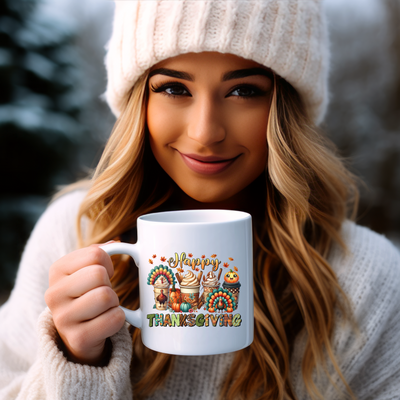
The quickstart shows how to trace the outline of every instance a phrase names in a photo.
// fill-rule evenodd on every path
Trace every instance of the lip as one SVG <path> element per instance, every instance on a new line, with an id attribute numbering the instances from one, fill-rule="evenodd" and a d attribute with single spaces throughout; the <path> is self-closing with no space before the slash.
<path id="1" fill-rule="evenodd" d="M 232 165 L 240 155 L 228 159 L 216 156 L 202 156 L 194 154 L 185 154 L 178 151 L 186 165 L 192 170 L 197 173 L 207 175 L 212 175 L 220 173 L 224 171 Z"/>

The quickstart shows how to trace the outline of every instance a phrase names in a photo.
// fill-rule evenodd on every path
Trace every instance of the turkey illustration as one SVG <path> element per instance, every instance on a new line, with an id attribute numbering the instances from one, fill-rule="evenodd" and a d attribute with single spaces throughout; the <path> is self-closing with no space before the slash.
<path id="1" fill-rule="evenodd" d="M 156 298 L 157 302 L 159 302 L 161 306 L 162 305 L 168 301 L 168 297 L 164 295 L 164 292 L 161 288 L 161 293 Z"/>
<path id="2" fill-rule="evenodd" d="M 229 291 L 225 289 L 216 289 L 209 294 L 206 300 L 206 308 L 209 312 L 213 312 L 217 311 L 221 312 L 224 311 L 228 312 L 232 312 L 236 305 L 235 299 L 233 295 Z"/>

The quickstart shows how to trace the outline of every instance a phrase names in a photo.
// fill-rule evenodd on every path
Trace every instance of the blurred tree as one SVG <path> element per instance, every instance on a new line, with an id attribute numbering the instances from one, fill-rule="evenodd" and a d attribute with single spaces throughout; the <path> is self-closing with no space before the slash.
<path id="1" fill-rule="evenodd" d="M 386 9 L 386 16 L 390 35 L 389 40 L 389 51 L 392 70 L 392 78 L 391 91 L 388 100 L 388 106 L 386 110 L 386 118 L 388 129 L 392 129 L 399 132 L 400 124 L 400 47 L 400 2 L 397 0 L 384 0 L 384 5 Z"/>
<path id="2" fill-rule="evenodd" d="M 327 130 L 333 141 L 337 144 L 343 155 L 351 160 L 353 171 L 362 178 L 366 185 L 361 191 L 360 214 L 360 223 L 394 238 L 400 234 L 400 120 L 399 116 L 400 72 L 400 3 L 396 0 L 370 1 L 367 8 L 373 10 L 367 15 L 363 15 L 362 10 L 339 7 L 331 9 L 328 15 L 331 22 L 332 62 L 332 70 L 330 84 L 331 92 L 331 102 L 326 123 Z"/>
<path id="3" fill-rule="evenodd" d="M 75 44 L 82 60 L 81 68 L 82 72 L 85 77 L 83 86 L 87 99 L 85 106 L 81 111 L 80 119 L 89 130 L 88 143 L 93 142 L 82 154 L 83 162 L 86 164 L 88 159 L 93 160 L 98 158 L 99 154 L 99 148 L 103 145 L 105 140 L 109 137 L 115 119 L 106 103 L 103 99 L 102 95 L 107 83 L 105 66 L 104 68 L 105 44 L 111 35 L 114 2 L 110 1 L 87 0 L 83 3 L 78 0 L 68 0 L 65 6 L 68 10 L 66 11 L 77 25 L 77 34 Z M 88 153 L 92 149 L 90 158 Z M 49 0 L 50 3 L 54 0 Z M 96 164 L 94 161 L 92 165 Z"/>
<path id="4" fill-rule="evenodd" d="M 79 56 L 72 43 L 76 28 L 65 20 L 38 11 L 38 0 L 0 0 L 0 169 L 2 173 L 2 184 L 0 188 L 0 290 L 11 288 L 23 247 L 36 219 L 40 215 L 54 190 L 56 185 L 68 183 L 75 179 L 77 168 L 77 146 L 84 136 L 85 131 L 79 121 L 79 114 L 85 99 L 84 92 L 80 88 L 83 78 L 78 67 Z"/>

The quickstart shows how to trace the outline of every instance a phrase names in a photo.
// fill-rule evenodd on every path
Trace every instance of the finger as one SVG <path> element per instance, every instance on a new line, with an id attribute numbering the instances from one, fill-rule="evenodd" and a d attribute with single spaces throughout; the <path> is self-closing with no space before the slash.
<path id="1" fill-rule="evenodd" d="M 66 338 L 64 338 L 70 348 L 74 349 L 74 352 L 80 354 L 89 354 L 92 349 L 103 344 L 104 340 L 118 332 L 123 326 L 125 322 L 125 316 L 122 310 L 117 306 L 106 311 L 94 319 L 82 323 L 75 327 Z"/>
<path id="2" fill-rule="evenodd" d="M 51 266 L 49 273 L 49 284 L 52 285 L 66 276 L 74 274 L 77 271 L 87 266 L 94 265 L 103 265 L 107 272 L 110 279 L 114 272 L 113 264 L 109 255 L 101 249 L 98 245 L 93 245 L 86 248 L 80 249 L 68 254 L 57 261 Z"/>
<path id="3" fill-rule="evenodd" d="M 70 302 L 59 314 L 57 323 L 62 326 L 67 326 L 90 320 L 97 317 L 110 309 L 119 305 L 119 300 L 117 294 L 108 286 L 101 286 L 89 291 L 82 296 Z"/>
<path id="4" fill-rule="evenodd" d="M 83 327 L 84 331 L 92 335 L 93 340 L 103 340 L 115 334 L 121 329 L 125 322 L 125 315 L 121 308 L 115 307 L 108 310 L 94 319 L 87 321 L 83 323 Z"/>
<path id="5" fill-rule="evenodd" d="M 74 274 L 66 276 L 48 288 L 45 294 L 45 301 L 49 308 L 54 312 L 61 307 L 68 305 L 71 301 L 96 288 L 104 286 L 112 287 L 106 269 L 100 265 L 94 265 L 85 267 L 75 272 Z"/>
<path id="6" fill-rule="evenodd" d="M 76 298 L 80 297 L 91 290 L 99 287 L 104 286 L 112 287 L 107 271 L 105 267 L 101 265 L 90 265 L 92 266 L 85 267 L 77 271 L 73 274 L 66 277 L 63 281 L 63 283 L 67 289 L 68 293 L 68 297 L 72 298 Z"/>

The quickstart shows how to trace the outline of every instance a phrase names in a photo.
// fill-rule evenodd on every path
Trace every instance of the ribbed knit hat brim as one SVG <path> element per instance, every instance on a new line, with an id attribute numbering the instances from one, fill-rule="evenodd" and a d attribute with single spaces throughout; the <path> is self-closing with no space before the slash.
<path id="1" fill-rule="evenodd" d="M 120 114 L 125 97 L 137 80 L 146 70 L 162 60 L 182 54 L 193 52 L 213 51 L 232 54 L 255 61 L 271 69 L 294 86 L 301 96 L 313 121 L 317 124 L 323 119 L 328 103 L 327 85 L 329 53 L 327 30 L 321 2 L 317 0 L 149 0 L 136 1 L 116 1 L 113 31 L 108 47 L 106 62 L 108 77 L 108 85 L 105 95 L 109 105 L 116 116 Z"/>

